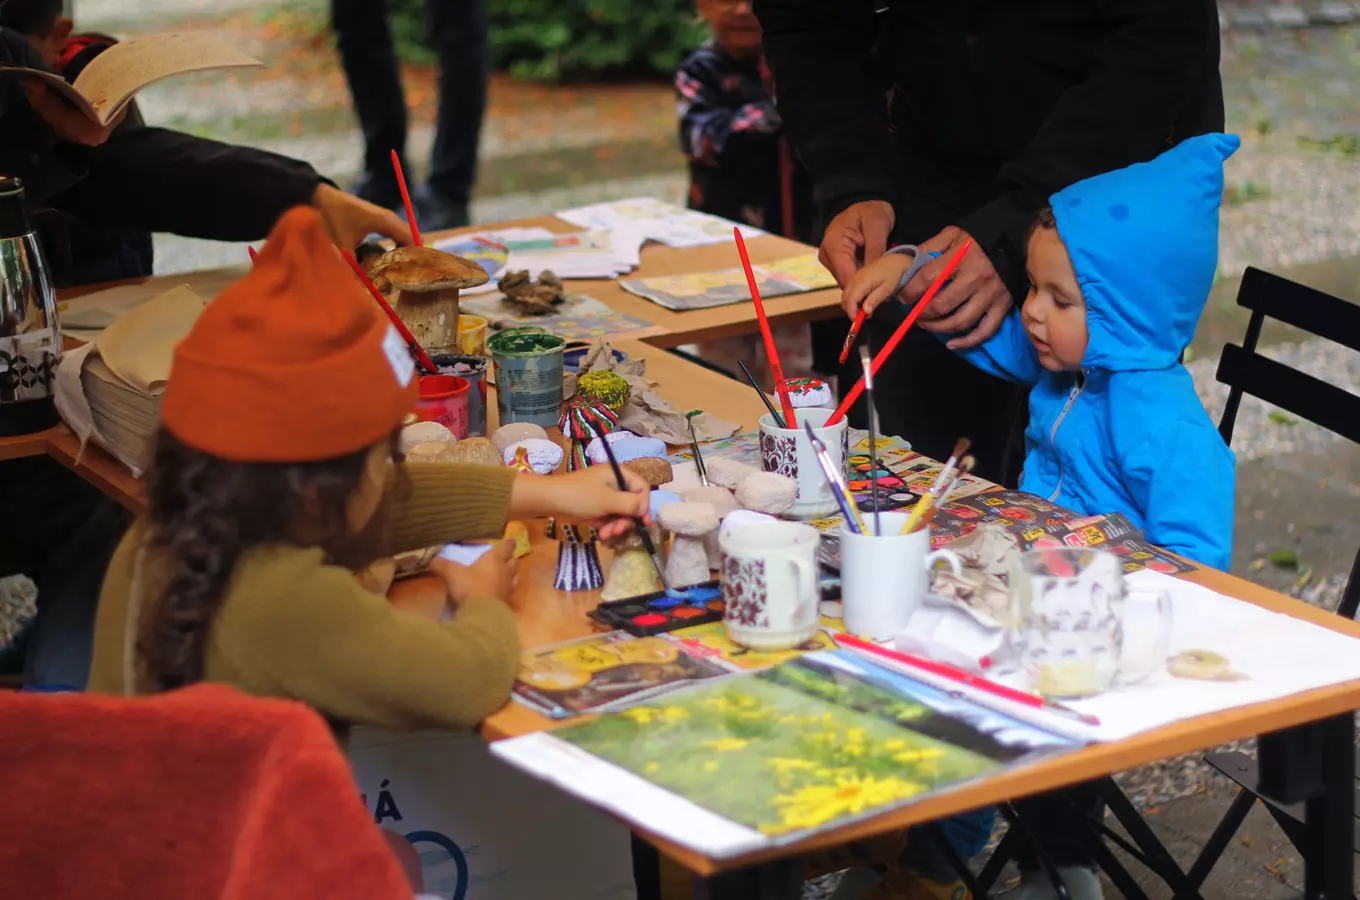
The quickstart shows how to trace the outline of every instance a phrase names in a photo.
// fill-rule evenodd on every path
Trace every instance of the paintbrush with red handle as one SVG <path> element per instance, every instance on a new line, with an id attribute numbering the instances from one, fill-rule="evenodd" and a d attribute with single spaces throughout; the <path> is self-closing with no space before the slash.
<path id="1" fill-rule="evenodd" d="M 410 349 L 418 364 L 430 374 L 438 374 L 438 368 L 412 335 L 354 256 L 348 251 L 343 250 L 341 254 L 387 316 Z"/>
<path id="2" fill-rule="evenodd" d="M 400 160 L 396 150 L 391 150 L 391 159 L 398 186 L 407 215 L 407 220 L 410 227 L 415 247 L 423 247 L 423 241 L 417 225 L 412 202 L 410 196 Z"/>
<path id="3" fill-rule="evenodd" d="M 798 424 L 778 355 L 772 331 L 759 294 L 756 281 L 744 241 L 739 229 L 734 226 L 734 236 L 757 315 L 760 328 L 769 361 L 777 395 L 783 411 L 785 422 L 788 428 L 796 429 Z"/>
<path id="4" fill-rule="evenodd" d="M 954 253 L 929 288 L 874 358 L 871 371 L 876 375 L 885 361 L 901 342 L 907 332 L 915 323 L 929 303 L 948 280 L 973 244 L 973 240 L 969 239 Z M 864 381 L 862 376 L 847 394 L 824 427 L 829 427 L 839 423 L 864 390 Z"/>

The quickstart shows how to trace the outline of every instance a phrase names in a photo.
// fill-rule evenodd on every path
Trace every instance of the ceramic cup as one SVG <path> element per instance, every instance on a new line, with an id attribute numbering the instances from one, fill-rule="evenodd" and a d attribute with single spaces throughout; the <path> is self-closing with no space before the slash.
<path id="1" fill-rule="evenodd" d="M 898 534 L 909 518 L 909 513 L 887 512 L 879 514 L 881 536 L 854 534 L 843 525 L 839 532 L 844 623 L 849 633 L 871 640 L 887 640 L 904 630 L 928 589 L 928 571 L 938 561 L 946 561 L 957 576 L 962 565 L 958 556 L 947 550 L 930 551 L 928 528 L 904 535 Z M 866 525 L 872 529 L 871 517 L 866 516 Z"/>
<path id="2" fill-rule="evenodd" d="M 482 356 L 459 354 L 438 354 L 431 357 L 440 374 L 455 375 L 466 379 L 472 384 L 468 396 L 468 437 L 481 437 L 487 435 L 487 370 L 491 361 Z"/>
<path id="3" fill-rule="evenodd" d="M 468 437 L 468 406 L 471 383 L 465 378 L 451 375 L 438 374 L 421 376 L 416 412 L 418 418 L 423 421 L 433 421 L 446 426 L 459 441 Z"/>
<path id="4" fill-rule="evenodd" d="M 754 650 L 767 651 L 790 649 L 808 641 L 818 628 L 818 568 L 816 556 L 820 536 L 811 526 L 794 523 L 771 521 L 742 525 L 720 535 L 720 546 L 723 556 L 721 579 L 725 611 L 724 620 L 729 635 L 734 642 Z"/>
<path id="5" fill-rule="evenodd" d="M 487 345 L 493 360 L 500 423 L 529 422 L 548 428 L 556 427 L 561 415 L 563 383 L 563 351 L 566 341 L 537 327 L 503 329 L 488 340 Z"/>
<path id="6" fill-rule="evenodd" d="M 481 316 L 469 314 L 460 314 L 458 322 L 458 336 L 459 352 L 466 355 L 485 356 L 488 327 L 487 319 Z"/>
<path id="7" fill-rule="evenodd" d="M 845 478 L 849 434 L 847 422 L 844 418 L 835 426 L 828 427 L 824 424 L 833 415 L 833 410 L 818 408 L 795 409 L 798 428 L 779 428 L 769 413 L 759 419 L 761 463 L 763 470 L 794 478 L 798 487 L 797 498 L 786 516 L 800 519 L 815 518 L 835 513 L 838 509 L 834 494 L 825 477 L 803 425 L 810 422 L 816 435 L 825 444 L 835 469 Z"/>

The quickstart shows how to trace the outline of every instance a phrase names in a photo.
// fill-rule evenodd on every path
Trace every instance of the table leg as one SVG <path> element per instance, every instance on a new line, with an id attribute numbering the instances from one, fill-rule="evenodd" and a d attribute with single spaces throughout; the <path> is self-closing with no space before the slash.
<path id="1" fill-rule="evenodd" d="M 804 867 L 802 858 L 794 857 L 705 878 L 696 877 L 694 883 L 694 900 L 800 900 L 802 895 Z"/>
<path id="2" fill-rule="evenodd" d="M 1300 848 L 1305 860 L 1305 897 L 1309 900 L 1341 900 L 1352 897 L 1354 889 L 1355 739 L 1354 719 L 1351 713 L 1314 723 L 1321 733 L 1321 760 L 1322 790 L 1306 801 L 1305 830 L 1306 847 Z"/>

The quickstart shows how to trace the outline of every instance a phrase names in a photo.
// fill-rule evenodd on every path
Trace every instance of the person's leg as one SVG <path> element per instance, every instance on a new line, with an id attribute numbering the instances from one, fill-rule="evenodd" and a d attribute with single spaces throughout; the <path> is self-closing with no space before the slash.
<path id="1" fill-rule="evenodd" d="M 1087 816 L 1099 816 L 1103 809 L 1097 782 L 1089 782 L 1016 802 L 1014 806 L 1030 832 L 1042 847 L 1044 853 L 1058 870 L 1072 900 L 1095 900 L 1101 896 L 1096 854 L 1100 837 Z M 1027 900 L 1043 900 L 1056 895 L 1032 845 L 1024 841 L 1017 858 L 1024 884 L 1021 896 Z"/>
<path id="2" fill-rule="evenodd" d="M 422 227 L 433 230 L 464 225 L 468 222 L 468 206 L 476 177 L 478 146 L 486 102 L 488 64 L 488 28 L 485 0 L 426 0 L 429 33 L 439 61 L 439 104 L 436 137 L 432 155 L 428 185 L 422 205 Z"/>
<path id="3" fill-rule="evenodd" d="M 338 50 L 365 141 L 364 172 L 355 187 L 355 194 L 387 208 L 399 208 L 401 200 L 390 160 L 391 151 L 396 150 L 405 164 L 405 147 L 407 132 L 407 112 L 394 45 L 388 23 L 388 5 L 386 0 L 331 0 L 332 25 L 336 34 Z"/>

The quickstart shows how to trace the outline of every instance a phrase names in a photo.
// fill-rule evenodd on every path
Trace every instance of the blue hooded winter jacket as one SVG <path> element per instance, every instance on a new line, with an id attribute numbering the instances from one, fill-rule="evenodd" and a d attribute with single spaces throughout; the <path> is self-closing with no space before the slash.
<path id="1" fill-rule="evenodd" d="M 1080 181 L 1050 197 L 1058 232 L 1070 256 L 1085 303 L 1089 340 L 1080 372 L 1049 372 L 1042 367 L 1017 311 L 1007 317 L 1000 332 L 980 347 L 962 353 L 976 366 L 1004 378 L 1031 385 L 1026 457 L 1020 488 L 1089 515 L 1121 512 L 1145 532 L 1147 540 L 1211 567 L 1229 567 L 1234 513 L 1234 459 L 1197 397 L 1190 374 L 1177 360 L 1192 338 L 1214 279 L 1217 263 L 1219 210 L 1223 189 L 1223 163 L 1241 144 L 1236 135 L 1210 134 L 1189 139 L 1151 161 Z"/>

